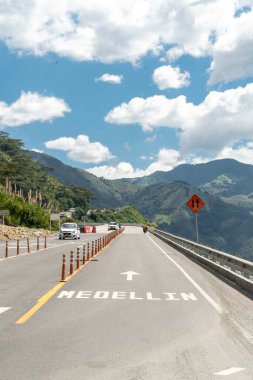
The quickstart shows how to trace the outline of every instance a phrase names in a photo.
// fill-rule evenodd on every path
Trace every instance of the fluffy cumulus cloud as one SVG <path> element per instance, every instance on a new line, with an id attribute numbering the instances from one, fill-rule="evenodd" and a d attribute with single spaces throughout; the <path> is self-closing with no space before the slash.
<path id="1" fill-rule="evenodd" d="M 186 71 L 183 73 L 180 72 L 180 68 L 176 67 L 172 67 L 171 65 L 166 65 L 159 67 L 154 71 L 153 76 L 153 80 L 156 85 L 162 90 L 169 88 L 178 89 L 184 87 L 189 86 L 190 82 L 190 74 Z"/>
<path id="2" fill-rule="evenodd" d="M 51 52 L 60 56 L 80 61 L 98 60 L 102 62 L 109 63 L 120 61 L 135 63 L 142 57 L 150 53 L 166 57 L 172 61 L 185 54 L 189 54 L 195 57 L 211 56 L 212 60 L 210 83 L 231 80 L 238 77 L 252 75 L 252 60 L 253 56 L 252 41 L 252 19 L 253 15 L 252 0 L 208 0 L 130 0 L 126 1 L 110 0 L 63 0 L 56 2 L 49 0 L 26 0 L 20 1 L 0 1 L 1 10 L 0 19 L 0 40 L 6 44 L 9 48 L 21 54 L 33 54 L 37 56 L 42 56 Z M 231 65 L 235 58 L 238 65 Z"/>
<path id="3" fill-rule="evenodd" d="M 240 145 L 236 147 L 230 146 L 224 148 L 219 152 L 215 158 L 218 159 L 230 158 L 246 164 L 250 164 L 253 165 L 253 141 L 252 141 L 242 145 Z"/>
<path id="4" fill-rule="evenodd" d="M 132 165 L 128 162 L 121 162 L 115 166 L 97 166 L 86 170 L 95 175 L 99 177 L 103 177 L 108 179 L 131 178 L 140 177 L 151 174 L 156 171 L 168 171 L 180 164 L 186 162 L 181 159 L 180 153 L 176 150 L 163 148 L 159 152 L 154 162 L 149 165 L 146 169 L 134 169 Z M 148 159 L 145 156 L 140 159 Z"/>
<path id="5" fill-rule="evenodd" d="M 213 60 L 211 64 L 209 84 L 214 84 L 221 81 L 226 82 L 237 79 L 253 76 L 253 67 L 252 63 L 253 59 L 253 34 L 252 30 L 253 20 L 253 9 L 249 8 L 247 12 L 243 12 L 239 17 L 233 18 L 228 28 L 221 31 L 217 40 L 213 46 L 212 53 Z M 250 3 L 253 7 L 253 1 L 248 1 L 244 3 Z"/>
<path id="6" fill-rule="evenodd" d="M 166 172 L 171 170 L 177 166 L 185 163 L 194 165 L 208 162 L 214 160 L 231 158 L 243 163 L 253 165 L 253 140 L 241 145 L 225 147 L 216 154 L 211 155 L 208 157 L 204 157 L 192 154 L 182 155 L 178 150 L 162 148 L 155 157 L 140 156 L 140 159 L 145 161 L 152 158 L 153 162 L 144 169 L 135 168 L 128 162 L 121 162 L 114 166 L 110 166 L 106 165 L 93 167 L 85 170 L 99 177 L 103 177 L 107 179 L 133 178 L 146 176 L 158 171 L 162 171 Z"/>
<path id="7" fill-rule="evenodd" d="M 162 127 L 172 128 L 178 131 L 180 138 L 181 150 L 184 154 L 193 152 L 200 149 L 213 152 L 218 152 L 225 146 L 243 138 L 248 139 L 253 138 L 253 130 L 252 126 L 253 114 L 253 82 L 244 87 L 240 87 L 222 92 L 213 91 L 209 93 L 202 103 L 195 105 L 187 101 L 186 96 L 180 96 L 176 98 L 170 99 L 163 96 L 154 96 L 146 99 L 140 98 L 134 98 L 128 103 L 124 103 L 110 111 L 105 119 L 107 122 L 117 124 L 138 124 L 146 131 Z"/>
<path id="8" fill-rule="evenodd" d="M 85 135 L 80 135 L 75 138 L 69 137 L 62 137 L 55 140 L 45 142 L 46 148 L 51 149 L 55 149 L 62 150 L 67 152 L 69 158 L 74 161 L 85 163 L 95 163 L 95 164 L 110 160 L 114 157 L 110 152 L 108 148 L 99 142 L 90 142 L 89 137 Z"/>
<path id="9" fill-rule="evenodd" d="M 101 76 L 102 77 L 96 78 L 97 83 L 98 81 L 110 83 L 113 84 L 121 84 L 123 80 L 123 76 L 121 75 L 114 75 L 106 73 Z"/>
<path id="10" fill-rule="evenodd" d="M 4 128 L 7 127 L 17 127 L 22 125 L 29 124 L 35 122 L 41 122 L 50 121 L 55 118 L 64 116 L 64 114 L 71 111 L 69 107 L 63 99 L 55 98 L 57 97 L 44 96 L 37 93 L 27 92 L 22 92 L 20 98 L 13 103 L 9 105 L 4 102 L 0 102 L 0 127 Z"/>

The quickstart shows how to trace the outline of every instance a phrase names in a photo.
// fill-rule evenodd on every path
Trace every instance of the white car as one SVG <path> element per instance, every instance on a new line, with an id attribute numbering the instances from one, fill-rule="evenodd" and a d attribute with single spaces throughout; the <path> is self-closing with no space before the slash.
<path id="1" fill-rule="evenodd" d="M 110 222 L 108 225 L 108 230 L 117 230 L 119 227 L 118 223 L 114 222 Z"/>
<path id="2" fill-rule="evenodd" d="M 61 227 L 59 233 L 59 239 L 71 238 L 72 239 L 80 239 L 80 229 L 76 223 L 64 223 Z"/>

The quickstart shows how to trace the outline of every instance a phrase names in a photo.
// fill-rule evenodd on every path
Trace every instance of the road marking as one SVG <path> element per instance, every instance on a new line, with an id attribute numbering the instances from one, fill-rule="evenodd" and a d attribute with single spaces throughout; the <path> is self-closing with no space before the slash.
<path id="1" fill-rule="evenodd" d="M 222 376 L 226 376 L 234 374 L 242 371 L 246 369 L 244 368 L 239 368 L 234 367 L 227 369 L 213 374 L 215 375 Z"/>
<path id="2" fill-rule="evenodd" d="M 120 275 L 127 275 L 127 281 L 131 281 L 132 280 L 134 275 L 140 275 L 139 273 L 132 271 L 127 271 L 129 272 L 120 273 Z"/>
<path id="3" fill-rule="evenodd" d="M 184 269 L 174 260 L 152 239 L 148 234 L 147 236 L 150 240 L 165 256 L 169 260 L 180 270 L 183 274 L 192 284 L 203 296 L 214 308 L 219 314 L 222 314 L 222 309 L 220 305 L 219 305 L 208 295 Z"/>
<path id="4" fill-rule="evenodd" d="M 16 324 L 22 324 L 24 323 L 40 309 L 57 291 L 59 291 L 64 284 L 64 282 L 60 282 L 53 288 L 39 299 L 37 304 L 33 307 L 26 313 L 20 318 L 16 321 Z"/>
<path id="5" fill-rule="evenodd" d="M 5 312 L 10 309 L 12 308 L 10 307 L 0 307 L 0 314 L 1 314 Z"/>
<path id="6" fill-rule="evenodd" d="M 7 260 L 12 259 L 23 256 L 30 256 L 32 254 L 39 253 L 43 251 L 50 250 L 48 249 L 56 248 L 71 244 L 74 244 L 74 242 L 68 242 L 70 243 L 66 243 L 59 245 L 52 246 L 45 248 L 43 248 L 39 250 L 35 250 L 30 252 L 29 254 L 29 252 L 21 253 L 19 255 L 11 256 L 7 257 L 9 258 L 4 258 L 0 259 L 0 261 L 4 261 Z"/>
<path id="7" fill-rule="evenodd" d="M 69 291 L 61 291 L 61 293 L 56 297 L 60 299 L 66 298 L 64 299 L 69 299 L 73 298 L 78 299 L 101 299 L 124 300 L 135 300 L 158 301 L 197 301 L 196 296 L 192 293 L 184 293 L 164 292 L 159 294 L 150 292 L 150 291 L 141 294 L 137 294 L 133 291 L 129 292 L 121 291 L 117 291 L 99 290 L 95 291 L 87 290 L 75 291 L 71 290 Z"/>
<path id="8" fill-rule="evenodd" d="M 65 282 L 59 282 L 55 287 L 50 290 L 38 300 L 37 304 L 33 307 L 26 313 L 20 318 L 16 321 L 16 324 L 22 324 L 24 323 L 31 317 L 47 302 L 63 287 L 66 282 L 73 278 L 73 276 L 77 274 L 83 267 L 90 263 L 90 261 L 86 261 L 85 264 L 81 265 L 78 269 L 74 271 L 73 275 L 68 275 L 65 280 Z M 101 252 L 105 249 L 103 248 L 94 256 L 92 257 L 95 257 Z M 62 246 L 63 245 L 70 244 L 68 243 L 64 244 L 60 245 Z M 72 297 L 67 297 L 70 298 Z"/>

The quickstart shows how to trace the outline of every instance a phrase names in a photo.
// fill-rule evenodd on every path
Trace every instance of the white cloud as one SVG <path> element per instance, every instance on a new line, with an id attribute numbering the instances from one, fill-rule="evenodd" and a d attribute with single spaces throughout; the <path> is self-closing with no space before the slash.
<path id="1" fill-rule="evenodd" d="M 103 177 L 107 179 L 133 178 L 146 176 L 158 171 L 162 171 L 166 172 L 171 170 L 179 165 L 186 163 L 195 165 L 196 164 L 206 163 L 210 161 L 221 159 L 231 158 L 243 163 L 253 165 L 253 140 L 243 145 L 240 145 L 235 147 L 231 146 L 227 146 L 215 155 L 207 157 L 199 156 L 192 154 L 183 156 L 179 151 L 164 148 L 159 151 L 156 157 L 152 157 L 155 161 L 149 165 L 144 169 L 135 168 L 128 162 L 122 162 L 115 166 L 98 166 L 91 168 L 85 170 L 99 177 Z M 142 161 L 150 158 L 145 156 L 141 156 Z"/>
<path id="2" fill-rule="evenodd" d="M 107 147 L 98 142 L 90 142 L 89 137 L 85 135 L 80 135 L 75 138 L 67 137 L 62 137 L 55 140 L 45 142 L 45 146 L 49 149 L 55 149 L 62 150 L 68 152 L 68 156 L 71 160 L 84 163 L 98 163 L 112 159 L 114 156 L 112 155 Z"/>
<path id="3" fill-rule="evenodd" d="M 117 124 L 137 124 L 141 126 L 145 132 L 156 128 L 165 127 L 174 129 L 178 131 L 180 137 L 181 149 L 183 153 L 191 153 L 196 150 L 202 149 L 207 151 L 218 152 L 225 146 L 243 138 L 248 139 L 253 138 L 253 130 L 252 126 L 253 114 L 253 82 L 244 87 L 240 87 L 222 92 L 213 91 L 209 93 L 202 103 L 195 105 L 187 101 L 185 96 L 169 99 L 164 96 L 154 96 L 146 99 L 140 98 L 134 98 L 128 103 L 123 103 L 109 112 L 105 119 L 107 122 Z"/>
<path id="4" fill-rule="evenodd" d="M 114 75 L 106 73 L 101 76 L 102 77 L 96 78 L 96 81 L 100 81 L 109 83 L 114 84 L 121 84 L 123 80 L 123 76 L 121 75 Z"/>
<path id="5" fill-rule="evenodd" d="M 166 148 L 160 150 L 156 158 L 156 161 L 152 163 L 145 169 L 134 169 L 132 165 L 128 162 L 122 162 L 115 166 L 99 166 L 87 169 L 86 170 L 91 173 L 99 177 L 103 177 L 108 179 L 131 178 L 140 177 L 151 174 L 156 171 L 168 171 L 180 164 L 186 162 L 180 158 L 180 154 L 178 151 L 171 149 L 164 149 Z M 147 157 L 143 157 L 140 159 L 147 159 Z"/>
<path id="6" fill-rule="evenodd" d="M 184 87 L 189 86 L 190 82 L 190 74 L 186 71 L 182 74 L 179 67 L 173 67 L 169 65 L 165 66 L 161 66 L 154 70 L 153 76 L 153 80 L 155 84 L 159 87 L 160 91 L 169 88 L 178 89 Z"/>
<path id="7" fill-rule="evenodd" d="M 0 102 L 0 127 L 16 127 L 34 122 L 41 122 L 50 121 L 57 117 L 63 117 L 65 113 L 71 111 L 69 107 L 64 100 L 54 97 L 44 96 L 37 93 L 27 92 L 22 92 L 20 98 L 16 101 L 10 105 L 4 102 Z"/>
<path id="8" fill-rule="evenodd" d="M 226 147 L 218 153 L 215 159 L 220 159 L 229 158 L 234 159 L 243 163 L 253 165 L 253 142 L 248 142 L 247 144 L 238 146 L 234 148 L 230 146 L 231 147 Z"/>
<path id="9" fill-rule="evenodd" d="M 30 150 L 37 153 L 43 153 L 43 150 L 39 150 L 39 149 L 34 148 Z"/>
<path id="10" fill-rule="evenodd" d="M 120 61 L 136 63 L 142 57 L 150 53 L 164 55 L 167 46 L 171 46 L 167 55 L 171 61 L 178 59 L 182 54 L 189 54 L 195 57 L 211 56 L 214 60 L 212 64 L 210 83 L 231 80 L 240 76 L 252 75 L 252 10 L 240 13 L 240 8 L 247 5 L 252 8 L 252 1 L 224 0 L 130 0 L 126 1 L 110 0 L 63 0 L 56 2 L 49 0 L 21 0 L 1 1 L 0 28 L 0 40 L 6 44 L 9 48 L 21 54 L 33 54 L 37 56 L 42 56 L 51 52 L 60 56 L 80 61 L 87 61 L 94 60 L 109 63 Z"/>
<path id="11" fill-rule="evenodd" d="M 157 137 L 156 133 L 155 135 L 151 136 L 146 138 L 145 141 L 147 143 L 152 143 L 156 141 Z"/>
<path id="12" fill-rule="evenodd" d="M 252 31 L 253 19 L 253 10 L 249 12 L 241 14 L 239 17 L 233 19 L 229 28 L 221 32 L 215 44 L 214 44 L 212 53 L 213 59 L 210 69 L 210 75 L 209 83 L 214 84 L 218 82 L 228 82 L 232 80 L 253 76 L 253 67 L 252 63 L 253 59 L 253 35 Z M 253 5 L 252 1 L 250 5 Z"/>

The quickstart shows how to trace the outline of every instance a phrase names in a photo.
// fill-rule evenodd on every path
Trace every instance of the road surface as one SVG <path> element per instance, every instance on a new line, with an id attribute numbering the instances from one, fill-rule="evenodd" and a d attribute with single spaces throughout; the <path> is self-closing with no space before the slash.
<path id="1" fill-rule="evenodd" d="M 89 379 L 93 380 L 146 379 L 199 380 L 224 378 L 240 380 L 253 378 L 253 303 L 251 299 L 184 256 L 151 234 L 144 234 L 139 227 L 127 227 L 124 233 L 115 239 L 68 281 L 61 284 L 59 290 L 49 297 L 49 289 L 54 289 L 60 278 L 62 253 L 68 254 L 81 243 L 74 241 L 55 241 L 55 246 L 41 252 L 0 261 L 0 331 L 1 335 L 0 356 L 0 371 L 2 379 Z M 36 312 L 29 313 L 40 300 L 47 300 Z M 94 235 L 82 235 L 82 239 L 93 239 Z M 28 312 L 30 318 L 21 320 Z"/>

